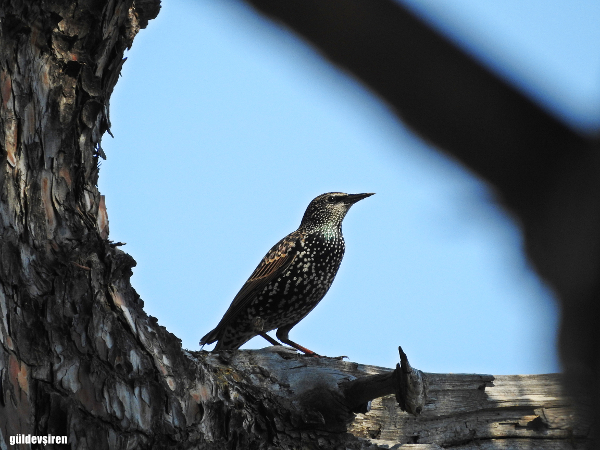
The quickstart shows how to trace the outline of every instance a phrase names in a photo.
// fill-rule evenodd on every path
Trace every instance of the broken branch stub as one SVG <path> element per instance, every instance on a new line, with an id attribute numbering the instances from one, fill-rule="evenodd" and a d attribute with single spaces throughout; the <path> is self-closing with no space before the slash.
<path id="1" fill-rule="evenodd" d="M 419 415 L 422 411 L 427 398 L 427 390 L 428 384 L 425 374 L 419 370 L 412 368 L 409 363 L 406 355 L 400 346 L 398 347 L 401 363 L 396 365 L 396 369 L 393 373 L 395 381 L 394 385 L 397 389 L 395 395 L 397 401 L 402 411 L 407 412 L 415 416 Z"/>
<path id="2" fill-rule="evenodd" d="M 355 413 L 364 413 L 370 410 L 369 401 L 386 395 L 395 394 L 400 409 L 416 416 L 420 414 L 425 404 L 427 393 L 427 381 L 424 373 L 411 367 L 406 355 L 400 346 L 399 351 L 401 363 L 397 365 L 393 372 L 362 377 L 354 380 L 340 383 L 340 388 L 344 395 L 349 410 Z"/>

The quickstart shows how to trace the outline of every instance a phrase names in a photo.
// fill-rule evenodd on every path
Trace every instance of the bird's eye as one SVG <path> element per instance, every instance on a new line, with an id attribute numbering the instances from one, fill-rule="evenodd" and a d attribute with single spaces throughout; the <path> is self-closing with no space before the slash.
<path id="1" fill-rule="evenodd" d="M 335 201 L 335 197 L 333 196 L 328 196 L 326 199 L 327 202 L 330 203 L 334 203 Z"/>

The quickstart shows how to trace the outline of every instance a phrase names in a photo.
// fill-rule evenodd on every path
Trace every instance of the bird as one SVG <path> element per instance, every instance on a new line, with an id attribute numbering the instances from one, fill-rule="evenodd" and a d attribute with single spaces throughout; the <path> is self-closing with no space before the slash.
<path id="1" fill-rule="evenodd" d="M 318 196 L 311 201 L 304 214 L 299 228 L 276 243 L 264 257 L 235 297 L 217 326 L 200 340 L 200 346 L 217 342 L 213 352 L 237 349 L 255 336 L 261 336 L 273 345 L 282 345 L 266 333 L 277 328 L 276 336 L 280 341 L 310 356 L 321 356 L 316 353 L 290 340 L 289 331 L 318 305 L 329 289 L 337 273 L 345 251 L 345 244 L 342 232 L 342 221 L 353 204 L 374 194 L 370 193 L 353 194 L 330 192 Z"/>

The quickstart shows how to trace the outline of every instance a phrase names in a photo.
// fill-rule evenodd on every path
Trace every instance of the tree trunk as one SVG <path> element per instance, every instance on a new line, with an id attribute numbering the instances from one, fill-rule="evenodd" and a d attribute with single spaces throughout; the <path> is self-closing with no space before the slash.
<path id="1" fill-rule="evenodd" d="M 143 302 L 129 283 L 134 260 L 108 240 L 108 222 L 104 201 L 97 188 L 99 158 L 103 155 L 100 138 L 109 128 L 108 103 L 124 61 L 123 54 L 138 33 L 160 10 L 159 0 L 4 0 L 0 14 L 0 147 L 0 449 L 19 442 L 26 449 L 31 436 L 66 436 L 70 448 L 119 449 L 156 448 L 377 448 L 382 444 L 412 442 L 419 448 L 456 445 L 468 448 L 543 443 L 549 448 L 570 448 L 584 441 L 587 429 L 572 417 L 573 403 L 561 394 L 556 376 L 514 378 L 477 375 L 434 375 L 411 370 L 406 360 L 394 371 L 336 360 L 303 357 L 280 348 L 212 354 L 182 350 L 180 341 L 143 312 Z M 404 408 L 420 416 L 416 418 L 400 412 L 391 398 L 385 397 L 367 413 L 368 400 L 392 393 Z"/>

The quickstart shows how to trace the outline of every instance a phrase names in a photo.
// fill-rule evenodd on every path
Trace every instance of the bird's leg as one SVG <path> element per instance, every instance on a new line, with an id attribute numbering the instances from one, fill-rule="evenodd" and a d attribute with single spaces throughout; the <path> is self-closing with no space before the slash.
<path id="1" fill-rule="evenodd" d="M 320 355 L 288 339 L 284 340 L 280 338 L 281 341 L 286 344 L 304 353 L 308 356 L 320 357 Z"/>
<path id="2" fill-rule="evenodd" d="M 252 323 L 253 331 L 273 345 L 277 345 L 281 346 L 282 344 L 278 342 L 274 339 L 272 338 L 264 332 L 264 320 L 260 317 L 256 317 L 252 319 Z"/>
<path id="3" fill-rule="evenodd" d="M 270 336 L 263 332 L 258 332 L 257 334 L 265 339 L 270 343 L 273 345 L 281 346 L 282 344 L 274 339 L 270 337 Z"/>
<path id="4" fill-rule="evenodd" d="M 304 353 L 309 356 L 319 357 L 321 356 L 312 351 L 292 341 L 288 338 L 288 334 L 290 330 L 295 324 L 291 326 L 278 329 L 276 335 L 279 340 L 284 343 Z"/>

